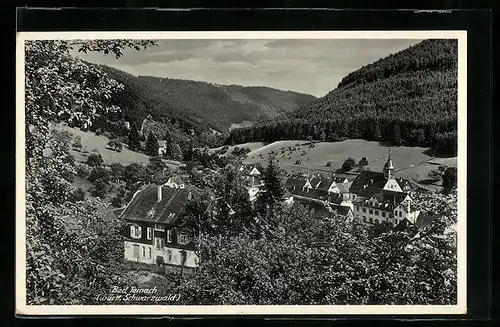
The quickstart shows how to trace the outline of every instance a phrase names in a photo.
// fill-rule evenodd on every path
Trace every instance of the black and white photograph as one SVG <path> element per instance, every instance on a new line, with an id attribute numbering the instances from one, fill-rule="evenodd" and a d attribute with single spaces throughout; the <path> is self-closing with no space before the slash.
<path id="1" fill-rule="evenodd" d="M 17 132 L 16 305 L 19 314 L 237 314 L 466 313 L 466 64 L 466 32 L 455 31 L 347 32 L 257 32 L 41 32 L 17 33 Z"/>

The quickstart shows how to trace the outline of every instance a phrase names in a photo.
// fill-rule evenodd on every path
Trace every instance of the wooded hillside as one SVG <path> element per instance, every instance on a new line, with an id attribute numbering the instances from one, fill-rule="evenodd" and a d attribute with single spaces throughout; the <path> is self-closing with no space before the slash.
<path id="1" fill-rule="evenodd" d="M 375 141 L 384 141 L 399 145 L 431 146 L 439 153 L 452 155 L 456 153 L 457 107 L 457 40 L 426 40 L 409 48 L 375 62 L 347 75 L 340 83 L 338 87 L 326 95 L 296 110 L 282 115 L 273 120 L 257 124 L 253 126 L 231 131 L 228 143 L 240 143 L 252 141 L 272 141 L 291 138 L 309 138 L 333 141 L 357 138 Z"/>
<path id="2" fill-rule="evenodd" d="M 218 131 L 227 131 L 231 123 L 239 123 L 243 121 L 256 121 L 263 116 L 267 118 L 274 117 L 279 113 L 293 110 L 316 98 L 313 96 L 292 92 L 260 87 L 220 86 L 209 83 L 203 82 L 146 76 L 135 76 L 107 66 L 100 66 L 111 77 L 124 85 L 125 89 L 113 96 L 112 102 L 121 108 L 124 116 L 128 119 L 135 121 L 138 127 L 149 114 L 159 122 L 179 123 L 183 129 L 194 129 L 200 133 L 205 129 L 212 128 Z"/>

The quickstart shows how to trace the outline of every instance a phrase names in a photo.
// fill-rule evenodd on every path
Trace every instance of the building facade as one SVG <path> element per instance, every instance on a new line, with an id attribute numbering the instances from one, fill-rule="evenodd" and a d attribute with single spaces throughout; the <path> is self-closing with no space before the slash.
<path id="1" fill-rule="evenodd" d="M 124 234 L 125 238 L 124 245 L 124 258 L 129 261 L 186 268 L 198 268 L 198 258 L 195 252 L 193 240 L 193 231 L 185 223 L 179 215 L 184 204 L 192 195 L 192 189 L 188 187 L 175 187 L 150 185 L 135 194 L 120 216 L 126 223 Z"/>
<path id="2" fill-rule="evenodd" d="M 356 219 L 367 225 L 374 225 L 386 222 L 393 226 L 397 225 L 406 219 L 414 225 L 420 212 L 412 207 L 412 199 L 410 194 L 412 190 L 411 184 L 405 179 L 395 177 L 395 168 L 389 151 L 388 161 L 384 164 L 383 172 L 378 172 L 364 171 L 358 175 L 352 184 L 349 190 L 349 196 L 353 206 L 353 212 Z"/>

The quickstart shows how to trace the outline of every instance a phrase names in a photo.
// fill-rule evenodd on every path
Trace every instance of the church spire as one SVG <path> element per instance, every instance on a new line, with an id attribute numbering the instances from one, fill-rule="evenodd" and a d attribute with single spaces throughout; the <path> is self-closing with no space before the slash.
<path id="1" fill-rule="evenodd" d="M 394 176 L 395 168 L 392 161 L 391 154 L 391 150 L 389 147 L 388 155 L 388 159 L 384 166 L 383 170 L 385 178 L 388 179 L 394 179 Z"/>

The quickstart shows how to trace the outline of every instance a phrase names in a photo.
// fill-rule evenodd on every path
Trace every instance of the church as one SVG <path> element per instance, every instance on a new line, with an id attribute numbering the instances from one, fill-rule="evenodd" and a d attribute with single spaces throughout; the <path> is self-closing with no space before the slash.
<path id="1" fill-rule="evenodd" d="M 388 159 L 383 168 L 383 172 L 362 171 L 352 183 L 349 189 L 349 196 L 353 206 L 353 212 L 356 219 L 367 225 L 373 225 L 385 222 L 395 226 L 406 219 L 415 225 L 420 210 L 412 209 L 412 200 L 410 193 L 413 189 L 408 180 L 395 177 L 395 168 L 389 151 Z"/>

